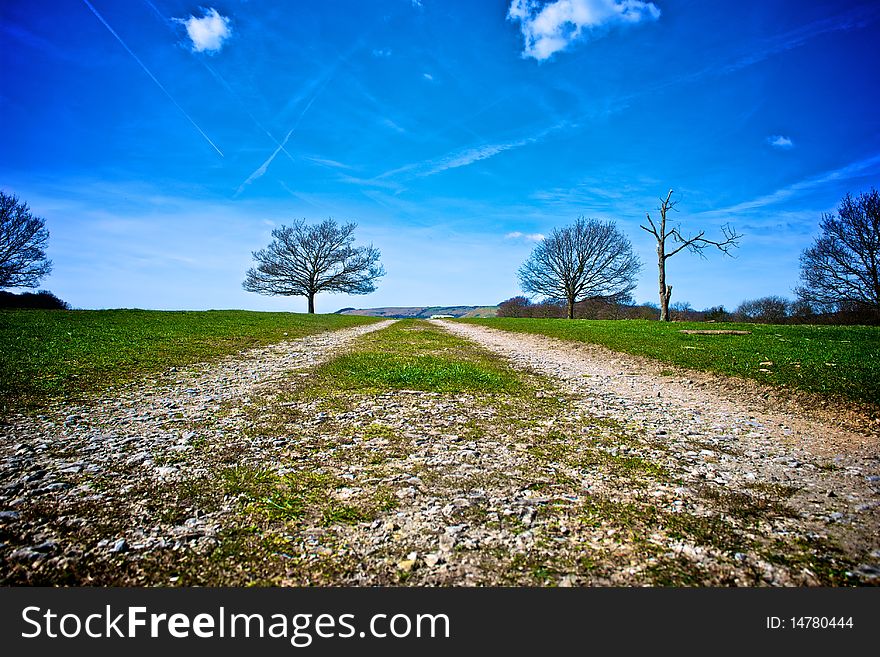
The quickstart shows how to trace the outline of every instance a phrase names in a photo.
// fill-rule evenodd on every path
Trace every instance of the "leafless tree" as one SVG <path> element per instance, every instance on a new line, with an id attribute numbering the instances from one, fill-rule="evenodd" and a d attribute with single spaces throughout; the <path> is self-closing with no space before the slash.
<path id="1" fill-rule="evenodd" d="M 337 224 L 332 218 L 315 225 L 306 224 L 304 220 L 295 222 L 292 226 L 282 226 L 272 231 L 273 240 L 267 248 L 252 253 L 258 266 L 248 269 L 243 286 L 244 290 L 270 295 L 306 296 L 308 300 L 308 313 L 315 313 L 314 301 L 316 294 L 323 292 L 355 294 L 367 294 L 375 291 L 375 280 L 386 273 L 379 263 L 380 253 L 374 246 L 352 247 L 356 223 Z"/>
<path id="2" fill-rule="evenodd" d="M 567 304 L 567 318 L 573 319 L 575 303 L 587 299 L 602 299 L 615 302 L 628 299 L 635 286 L 635 278 L 642 267 L 628 239 L 617 230 L 613 222 L 603 222 L 594 219 L 588 220 L 581 217 L 571 226 L 555 230 L 538 245 L 519 271 L 521 287 L 525 292 L 542 295 L 552 301 Z"/>
<path id="3" fill-rule="evenodd" d="M 533 305 L 528 298 L 521 296 L 516 296 L 498 304 L 497 317 L 528 317 Z"/>
<path id="4" fill-rule="evenodd" d="M 50 235 L 45 226 L 45 220 L 32 214 L 26 203 L 20 202 L 16 196 L 0 192 L 0 288 L 9 287 L 37 287 L 40 279 L 51 272 L 52 264 L 46 256 L 45 249 Z"/>
<path id="5" fill-rule="evenodd" d="M 785 323 L 791 313 L 792 305 L 787 299 L 774 295 L 752 300 L 744 300 L 735 311 L 735 315 L 738 321 L 775 324 Z"/>
<path id="6" fill-rule="evenodd" d="M 742 236 L 728 225 L 721 227 L 724 239 L 715 241 L 706 238 L 703 230 L 692 236 L 684 236 L 678 225 L 670 229 L 667 216 L 668 212 L 675 209 L 678 202 L 672 200 L 673 190 L 669 190 L 666 199 L 661 199 L 661 204 L 658 209 L 660 216 L 659 225 L 652 220 L 650 213 L 646 213 L 648 226 L 640 225 L 642 229 L 653 235 L 657 242 L 659 277 L 660 321 L 670 321 L 669 306 L 673 286 L 666 284 L 666 260 L 686 249 L 705 258 L 704 250 L 709 247 L 715 247 L 726 255 L 730 255 L 730 248 L 737 247 Z M 671 250 L 667 253 L 667 242 L 671 239 Z"/>
<path id="7" fill-rule="evenodd" d="M 842 307 L 854 307 L 876 312 L 880 310 L 880 194 L 873 189 L 854 198 L 848 193 L 838 206 L 838 215 L 824 214 L 820 223 L 821 235 L 800 255 L 802 285 L 795 290 L 801 300 L 809 302 L 825 310 L 836 310 Z"/>

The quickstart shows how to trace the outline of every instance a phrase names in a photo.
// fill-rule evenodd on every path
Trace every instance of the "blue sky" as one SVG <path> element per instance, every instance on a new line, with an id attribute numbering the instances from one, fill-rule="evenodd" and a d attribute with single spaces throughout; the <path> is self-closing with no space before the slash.
<path id="1" fill-rule="evenodd" d="M 798 255 L 813 240 L 821 214 L 834 209 L 843 195 L 880 187 L 880 5 L 874 2 L 559 0 L 554 2 L 437 0 L 291 2 L 139 0 L 5 0 L 0 6 L 0 125 L 0 188 L 25 200 L 48 224 L 54 272 L 41 284 L 77 307 L 305 309 L 305 299 L 260 297 L 240 289 L 252 252 L 267 245 L 272 228 L 295 219 L 357 221 L 359 241 L 379 247 L 387 274 L 369 296 L 321 295 L 316 302 L 319 313 L 349 306 L 492 304 L 519 293 L 516 272 L 542 234 L 582 216 L 616 220 L 645 262 L 635 299 L 657 302 L 653 239 L 638 226 L 671 187 L 678 193 L 681 226 L 716 233 L 728 221 L 745 236 L 735 258 L 679 254 L 668 262 L 674 301 L 688 301 L 698 308 L 772 294 L 790 295 L 798 277 Z"/>

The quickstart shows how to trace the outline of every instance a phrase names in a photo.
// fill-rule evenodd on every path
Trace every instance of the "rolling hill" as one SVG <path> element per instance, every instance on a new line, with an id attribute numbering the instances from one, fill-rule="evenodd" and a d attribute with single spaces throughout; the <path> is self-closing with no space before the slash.
<path id="1" fill-rule="evenodd" d="M 494 317 L 497 313 L 498 306 L 451 306 L 445 307 L 431 306 L 429 307 L 385 307 L 365 309 L 345 308 L 339 310 L 334 314 L 370 316 L 390 318 L 410 318 L 427 319 L 434 315 L 450 315 L 457 318 L 464 317 Z"/>

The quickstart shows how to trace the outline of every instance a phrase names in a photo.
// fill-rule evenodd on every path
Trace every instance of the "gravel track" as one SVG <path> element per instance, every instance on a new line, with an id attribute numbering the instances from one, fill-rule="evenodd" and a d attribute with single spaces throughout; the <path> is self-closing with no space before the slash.
<path id="1" fill-rule="evenodd" d="M 880 428 L 866 416 L 854 424 L 849 417 L 842 423 L 859 430 L 848 429 L 827 420 L 827 413 L 813 414 L 808 408 L 796 413 L 774 409 L 767 395 L 724 377 L 679 369 L 673 376 L 658 373 L 668 366 L 591 345 L 567 342 L 543 336 L 509 332 L 464 323 L 433 321 L 450 332 L 477 343 L 511 362 L 516 367 L 531 370 L 562 382 L 565 390 L 582 398 L 581 404 L 595 416 L 613 418 L 647 435 L 693 478 L 720 485 L 722 489 L 739 490 L 756 481 L 793 487 L 800 491 L 788 501 L 798 513 L 800 524 L 814 533 L 833 536 L 844 550 L 863 563 L 862 568 L 867 580 L 875 581 L 880 570 Z"/>

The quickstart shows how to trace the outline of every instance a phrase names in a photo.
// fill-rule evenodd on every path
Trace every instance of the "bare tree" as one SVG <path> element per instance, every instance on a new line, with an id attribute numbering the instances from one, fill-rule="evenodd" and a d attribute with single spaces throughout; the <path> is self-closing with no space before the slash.
<path id="1" fill-rule="evenodd" d="M 659 277 L 660 321 L 670 321 L 669 306 L 673 286 L 666 284 L 666 261 L 681 251 L 687 249 L 705 258 L 704 250 L 709 247 L 714 247 L 729 256 L 731 247 L 737 247 L 742 235 L 737 233 L 728 225 L 722 226 L 723 240 L 711 240 L 705 237 L 705 231 L 699 231 L 696 235 L 684 237 L 677 225 L 670 229 L 668 225 L 667 214 L 670 210 L 674 210 L 679 201 L 670 200 L 674 190 L 669 190 L 666 199 L 661 199 L 661 204 L 658 209 L 660 216 L 659 225 L 655 224 L 649 213 L 645 213 L 649 226 L 641 225 L 642 229 L 653 235 L 657 242 Z M 671 237 L 673 249 L 667 253 L 667 241 Z"/>
<path id="2" fill-rule="evenodd" d="M 617 302 L 628 299 L 635 286 L 635 278 L 642 266 L 633 252 L 630 241 L 617 230 L 613 222 L 604 223 L 594 219 L 586 220 L 581 216 L 572 226 L 554 230 L 537 246 L 518 272 L 523 291 L 544 296 L 552 301 L 567 304 L 567 318 L 573 319 L 575 303 L 587 299 L 600 299 Z"/>
<path id="3" fill-rule="evenodd" d="M 331 218 L 319 224 L 310 225 L 298 220 L 291 226 L 282 226 L 272 231 L 273 240 L 267 248 L 253 253 L 257 266 L 248 270 L 243 285 L 244 290 L 270 295 L 306 296 L 308 300 L 308 313 L 315 313 L 314 298 L 320 292 L 337 292 L 360 295 L 375 291 L 375 280 L 386 273 L 379 263 L 380 252 L 372 246 L 351 247 L 356 223 L 339 225 Z"/>
<path id="4" fill-rule="evenodd" d="M 533 304 L 531 304 L 530 300 L 523 296 L 516 296 L 498 304 L 497 317 L 528 317 Z"/>
<path id="5" fill-rule="evenodd" d="M 873 189 L 854 198 L 848 193 L 838 206 L 838 216 L 824 214 L 820 223 L 821 235 L 800 255 L 802 285 L 795 290 L 801 300 L 809 302 L 827 310 L 834 310 L 847 306 L 880 312 L 880 227 L 880 194 Z"/>
<path id="6" fill-rule="evenodd" d="M 752 322 L 757 323 L 780 324 L 784 323 L 790 315 L 792 304 L 785 298 L 774 295 L 751 300 L 744 300 L 734 312 L 738 321 Z"/>
<path id="7" fill-rule="evenodd" d="M 37 287 L 40 279 L 51 272 L 52 264 L 46 257 L 45 249 L 49 238 L 49 233 L 45 226 L 45 220 L 32 214 L 26 203 L 20 202 L 16 196 L 0 192 L 0 287 Z"/>

